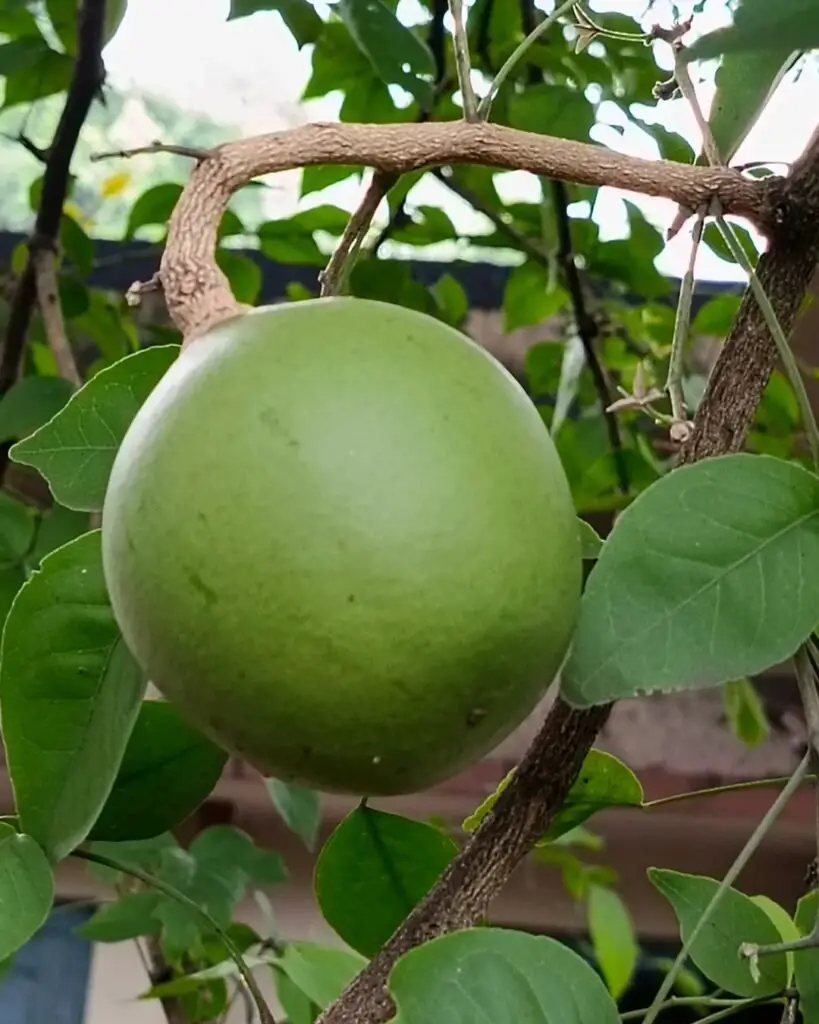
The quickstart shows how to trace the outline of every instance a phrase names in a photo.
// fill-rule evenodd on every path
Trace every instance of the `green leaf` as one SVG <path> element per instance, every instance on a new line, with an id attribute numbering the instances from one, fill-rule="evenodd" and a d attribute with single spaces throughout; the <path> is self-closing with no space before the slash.
<path id="1" fill-rule="evenodd" d="M 49 47 L 41 35 L 27 34 L 0 45 L 0 76 L 6 76 L 3 110 L 7 110 L 22 103 L 32 103 L 47 96 L 66 91 L 73 71 L 73 60 L 69 55 L 58 52 Z"/>
<path id="2" fill-rule="evenodd" d="M 317 244 L 313 236 L 313 231 L 296 222 L 294 218 L 264 222 L 258 229 L 259 246 L 262 252 L 267 258 L 282 264 L 322 266 L 327 262 L 327 258 Z"/>
<path id="3" fill-rule="evenodd" d="M 127 356 L 112 366 L 102 370 L 73 395 L 61 411 L 34 433 L 11 448 L 10 459 L 36 468 L 46 479 L 54 497 L 59 503 L 77 511 L 98 511 L 102 509 L 109 476 L 118 448 L 138 410 L 178 355 L 179 346 L 171 345 L 147 348 Z"/>
<path id="4" fill-rule="evenodd" d="M 183 185 L 171 182 L 164 182 L 148 189 L 137 198 L 131 207 L 124 237 L 127 240 L 133 238 L 138 229 L 147 225 L 166 225 L 174 209 L 181 194 Z"/>
<path id="5" fill-rule="evenodd" d="M 54 881 L 52 871 L 44 853 L 31 837 L 16 832 L 9 824 L 1 823 L 0 828 L 0 918 L 0 961 L 8 958 L 32 938 L 48 917 L 52 907 L 54 895 Z"/>
<path id="6" fill-rule="evenodd" d="M 94 242 L 80 225 L 71 217 L 64 213 L 60 222 L 60 244 L 69 262 L 83 275 L 87 277 L 91 275 L 93 267 L 95 247 Z"/>
<path id="7" fill-rule="evenodd" d="M 703 240 L 712 250 L 718 256 L 727 262 L 736 263 L 735 259 L 716 224 L 712 223 L 707 225 L 703 233 Z M 732 224 L 731 226 L 739 241 L 750 263 L 755 266 L 759 256 L 759 252 L 749 231 L 740 225 Z"/>
<path id="8" fill-rule="evenodd" d="M 431 79 L 435 72 L 435 63 L 430 50 L 420 38 L 400 21 L 394 11 L 382 0 L 339 0 L 336 9 L 352 38 L 385 84 L 401 86 L 422 104 L 430 100 L 432 93 Z"/>
<path id="9" fill-rule="evenodd" d="M 595 109 L 582 91 L 565 86 L 546 84 L 529 87 L 511 97 L 509 105 L 509 126 L 522 130 L 586 142 L 595 121 Z"/>
<path id="10" fill-rule="evenodd" d="M 30 569 L 36 569 L 43 558 L 53 551 L 87 532 L 89 528 L 89 514 L 74 511 L 56 504 L 49 510 L 42 513 L 36 539 L 27 561 Z"/>
<path id="11" fill-rule="evenodd" d="M 161 869 L 163 857 L 166 851 L 178 849 L 179 845 L 173 835 L 167 833 L 149 840 L 113 843 L 89 841 L 85 846 L 90 852 L 112 859 L 125 869 L 136 868 L 155 874 Z M 108 884 L 115 885 L 122 880 L 122 872 L 97 863 L 88 862 L 86 866 L 90 874 Z"/>
<path id="12" fill-rule="evenodd" d="M 349 946 L 366 956 L 374 955 L 413 908 L 430 890 L 457 852 L 457 844 L 437 829 L 424 823 L 360 806 L 344 819 L 323 847 L 315 869 L 315 887 L 317 899 L 324 918 Z"/>
<path id="13" fill-rule="evenodd" d="M 758 961 L 759 979 L 754 980 L 749 960 L 739 956 L 742 943 L 771 944 L 781 942 L 779 931 L 767 913 L 744 894 L 733 888 L 728 888 L 690 949 L 690 959 L 716 986 L 738 996 L 759 998 L 781 992 L 787 984 L 788 974 L 787 960 L 784 954 L 762 957 Z M 683 941 L 687 941 L 720 884 L 714 879 L 651 867 L 648 872 L 649 880 L 670 903 L 677 917 Z"/>
<path id="14" fill-rule="evenodd" d="M 351 981 L 367 966 L 367 960 L 352 951 L 305 942 L 288 942 L 276 966 L 285 973 L 290 979 L 312 1002 L 323 1010 L 338 998 Z"/>
<path id="15" fill-rule="evenodd" d="M 262 271 L 258 264 L 247 256 L 220 247 L 216 254 L 216 263 L 227 277 L 234 295 L 238 302 L 254 305 L 258 299 L 262 285 Z"/>
<path id="16" fill-rule="evenodd" d="M 638 960 L 639 950 L 630 915 L 618 894 L 609 888 L 592 884 L 589 889 L 587 900 L 587 911 L 590 935 L 593 949 L 612 999 L 619 1000 L 629 987 Z"/>
<path id="17" fill-rule="evenodd" d="M 102 569 L 99 531 L 92 531 L 47 556 L 15 598 L 3 632 L 0 668 L 0 704 L 8 766 L 14 788 L 21 829 L 32 836 L 55 862 L 66 856 L 87 837 L 110 793 L 145 690 L 145 678 L 122 641 L 109 604 Z"/>
<path id="18" fill-rule="evenodd" d="M 561 677 L 562 695 L 572 704 L 585 706 L 644 693 L 708 687 L 759 672 L 790 657 L 819 621 L 819 576 L 806 570 L 819 562 L 819 478 L 796 465 L 766 456 L 735 454 L 676 469 L 650 486 L 619 516 L 587 581 L 572 650 Z"/>
<path id="19" fill-rule="evenodd" d="M 578 955 L 553 938 L 494 928 L 477 928 L 457 932 L 425 943 L 401 957 L 390 974 L 389 988 L 398 1009 L 394 1024 L 465 1024 L 479 1019 L 498 1024 L 618 1024 L 617 1008 L 597 973 Z"/>
<path id="20" fill-rule="evenodd" d="M 35 513 L 33 509 L 4 491 L 0 491 L 0 571 L 21 563 L 24 557 L 30 549 L 34 540 L 36 525 Z"/>
<path id="21" fill-rule="evenodd" d="M 547 268 L 531 259 L 511 271 L 505 283 L 503 296 L 504 330 L 508 333 L 518 328 L 540 324 L 557 314 L 565 307 L 568 301 L 568 294 L 554 282 Z"/>
<path id="22" fill-rule="evenodd" d="M 791 942 L 799 939 L 800 935 L 797 925 L 789 913 L 779 904 L 765 895 L 758 895 L 751 897 L 753 902 L 765 912 L 774 924 L 779 933 L 782 942 Z M 785 956 L 787 961 L 788 985 L 792 983 L 794 966 L 793 953 L 787 952 Z"/>
<path id="23" fill-rule="evenodd" d="M 455 327 L 459 327 L 469 311 L 469 300 L 463 287 L 451 274 L 443 274 L 431 289 L 432 293 L 443 319 Z"/>
<path id="24" fill-rule="evenodd" d="M 198 834 L 187 850 L 170 847 L 161 852 L 161 865 L 157 873 L 162 880 L 184 894 L 205 911 L 222 927 L 227 927 L 236 908 L 244 898 L 249 884 L 257 887 L 278 885 L 286 880 L 287 874 L 281 857 L 274 852 L 260 849 L 247 834 L 232 826 L 214 826 Z M 201 916 L 190 907 L 169 900 L 159 903 L 156 914 L 163 924 L 163 949 L 172 960 L 181 955 L 201 939 L 208 929 Z"/>
<path id="25" fill-rule="evenodd" d="M 711 105 L 708 123 L 719 153 L 724 163 L 728 164 L 759 119 L 782 79 L 798 60 L 800 53 L 789 48 L 782 51 L 773 49 L 756 52 L 725 54 L 715 76 L 716 91 Z"/>
<path id="26" fill-rule="evenodd" d="M 752 749 L 764 742 L 770 734 L 770 723 L 759 695 L 752 682 L 747 679 L 731 680 L 723 687 L 723 707 L 729 727 L 734 735 L 747 746 Z"/>
<path id="27" fill-rule="evenodd" d="M 586 756 L 580 773 L 571 788 L 562 806 L 555 816 L 541 843 L 553 842 L 574 829 L 600 810 L 617 806 L 641 806 L 644 798 L 642 787 L 634 773 L 621 761 L 612 755 L 597 749 L 592 749 Z M 474 831 L 486 816 L 514 775 L 514 769 L 506 775 L 499 785 L 463 823 L 463 828 L 469 832 Z"/>
<path id="28" fill-rule="evenodd" d="M 170 830 L 189 817 L 205 800 L 219 780 L 227 760 L 227 754 L 187 723 L 175 706 L 164 701 L 149 700 L 143 703 L 127 745 L 115 784 L 90 835 L 91 840 L 118 842 L 152 838 Z"/>
<path id="29" fill-rule="evenodd" d="M 321 823 L 321 799 L 318 792 L 272 778 L 268 778 L 265 782 L 269 796 L 280 816 L 288 827 L 301 838 L 309 850 L 313 851 Z"/>
<path id="30" fill-rule="evenodd" d="M 278 968 L 273 971 L 276 995 L 284 1013 L 287 1024 L 313 1024 L 320 1012 L 320 1008 L 292 981 L 288 974 Z"/>
<path id="31" fill-rule="evenodd" d="M 339 165 L 315 165 L 306 167 L 302 171 L 300 191 L 300 197 L 319 191 L 348 178 L 355 174 L 360 174 L 361 169 L 355 166 Z"/>
<path id="32" fill-rule="evenodd" d="M 811 50 L 819 46 L 819 8 L 814 0 L 782 0 L 774 5 L 768 0 L 744 0 L 741 6 L 737 8 L 732 25 L 706 34 L 686 49 L 686 60 L 707 60 L 725 53 L 775 51 Z"/>
<path id="33" fill-rule="evenodd" d="M 102 904 L 90 919 L 75 929 L 78 934 L 91 942 L 110 943 L 122 942 L 143 936 L 159 934 L 160 924 L 154 913 L 161 899 L 155 891 L 140 891 L 125 894 L 118 899 Z"/>
<path id="34" fill-rule="evenodd" d="M 0 401 L 0 443 L 25 437 L 41 426 L 57 413 L 68 401 L 73 391 L 72 385 L 61 377 L 24 376 L 16 381 Z"/>
<path id="35" fill-rule="evenodd" d="M 819 1024 L 819 945 L 816 948 L 794 951 L 793 956 L 795 986 L 800 996 L 800 1008 L 804 1024 Z M 801 936 L 812 935 L 819 919 L 819 891 L 814 891 L 798 900 L 794 921 Z"/>
<path id="36" fill-rule="evenodd" d="M 14 599 L 26 580 L 26 572 L 22 566 L 14 566 L 0 571 L 0 630 L 5 622 Z"/>
<path id="37" fill-rule="evenodd" d="M 580 529 L 582 557 L 585 560 L 593 561 L 597 559 L 604 544 L 603 540 L 589 523 L 582 519 L 578 519 L 578 525 Z"/>
<path id="38" fill-rule="evenodd" d="M 298 44 L 299 49 L 308 44 L 317 42 L 324 24 L 309 0 L 232 0 L 228 20 L 241 18 L 260 11 L 274 11 L 278 13 Z"/>

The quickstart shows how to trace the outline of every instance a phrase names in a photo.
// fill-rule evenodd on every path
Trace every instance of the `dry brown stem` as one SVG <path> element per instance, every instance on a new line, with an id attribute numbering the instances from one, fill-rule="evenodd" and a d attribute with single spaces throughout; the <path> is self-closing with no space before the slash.
<path id="1" fill-rule="evenodd" d="M 171 316 L 186 338 L 199 333 L 221 320 L 244 311 L 233 299 L 227 280 L 214 262 L 217 228 L 230 195 L 256 176 L 311 165 L 350 164 L 368 166 L 389 175 L 399 175 L 423 168 L 465 163 L 528 171 L 555 179 L 600 186 L 606 185 L 644 194 L 670 198 L 693 211 L 717 197 L 724 212 L 746 217 L 767 233 L 775 226 L 784 179 L 751 180 L 731 169 L 699 167 L 633 157 L 599 146 L 525 132 L 492 124 L 444 123 L 378 125 L 321 123 L 219 145 L 198 163 L 170 221 L 168 238 L 159 273 Z M 165 148 L 158 144 L 135 152 L 157 152 Z"/>
<path id="2" fill-rule="evenodd" d="M 42 247 L 32 253 L 38 302 L 41 311 L 47 342 L 52 352 L 60 375 L 78 389 L 83 383 L 67 335 L 61 307 L 53 249 Z"/>

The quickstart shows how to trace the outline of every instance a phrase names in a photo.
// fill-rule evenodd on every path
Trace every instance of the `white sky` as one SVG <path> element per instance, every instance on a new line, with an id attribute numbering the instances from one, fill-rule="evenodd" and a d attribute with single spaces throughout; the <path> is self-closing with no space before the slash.
<path id="1" fill-rule="evenodd" d="M 309 121 L 335 119 L 340 101 L 336 95 L 301 106 L 298 99 L 310 73 L 309 49 L 300 52 L 277 14 L 264 12 L 233 22 L 226 22 L 230 0 L 130 0 L 126 18 L 104 55 L 113 85 L 134 86 L 161 95 L 179 107 L 210 113 L 217 122 L 235 124 L 244 135 L 275 130 Z M 819 93 L 819 68 L 815 62 L 804 68 L 798 81 L 786 80 L 736 157 L 736 161 L 765 160 L 791 161 L 800 153 L 816 125 Z M 483 230 L 483 221 L 432 179 L 412 192 L 412 201 L 444 205 L 459 230 L 468 233 Z M 698 151 L 699 134 L 688 106 L 680 99 L 640 111 L 646 120 L 657 120 L 686 137 Z M 597 128 L 596 139 L 622 151 L 648 157 L 658 155 L 652 141 L 619 117 L 625 133 Z M 595 211 L 604 238 L 626 235 L 621 193 L 606 188 Z M 683 231 L 660 255 L 657 266 L 663 272 L 680 277 L 687 260 L 689 234 Z M 286 216 L 296 210 L 298 174 L 280 176 L 282 187 L 272 192 L 270 216 Z M 500 176 L 499 186 L 505 199 L 536 199 L 538 185 L 529 175 L 518 173 Z M 740 279 L 741 271 L 702 248 L 697 262 L 700 279 Z M 359 186 L 347 181 L 305 200 L 304 205 L 330 201 L 352 210 L 359 196 Z M 671 202 L 640 197 L 637 201 L 651 221 L 664 231 L 675 212 Z M 591 10 L 620 10 L 641 18 L 648 0 L 593 0 Z M 713 0 L 695 24 L 703 32 L 727 20 L 724 1 Z M 671 23 L 669 0 L 656 0 L 646 22 Z M 707 82 L 700 89 L 701 104 L 707 108 L 712 92 Z M 692 8 L 692 0 L 676 4 L 684 15 Z M 546 12 L 553 8 L 552 0 L 537 0 Z M 657 48 L 657 60 L 666 61 L 662 46 Z"/>

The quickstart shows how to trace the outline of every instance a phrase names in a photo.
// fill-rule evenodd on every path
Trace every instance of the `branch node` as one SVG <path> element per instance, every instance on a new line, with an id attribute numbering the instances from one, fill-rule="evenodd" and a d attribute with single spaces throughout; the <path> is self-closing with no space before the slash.
<path id="1" fill-rule="evenodd" d="M 143 295 L 162 291 L 162 282 L 159 273 L 154 273 L 151 278 L 144 282 L 133 282 L 127 290 L 125 296 L 127 304 L 132 307 L 139 307 Z"/>

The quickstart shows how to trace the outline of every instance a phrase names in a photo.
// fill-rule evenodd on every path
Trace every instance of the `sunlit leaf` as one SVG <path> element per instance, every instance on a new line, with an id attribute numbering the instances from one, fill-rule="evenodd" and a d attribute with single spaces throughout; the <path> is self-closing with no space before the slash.
<path id="1" fill-rule="evenodd" d="M 99 530 L 82 536 L 43 559 L 40 569 L 27 581 L 15 599 L 3 632 L 0 668 L 0 704 L 9 773 L 13 783 L 21 828 L 38 842 L 54 861 L 63 858 L 87 837 L 112 789 L 147 683 L 121 639 L 108 600 L 102 569 Z"/>

